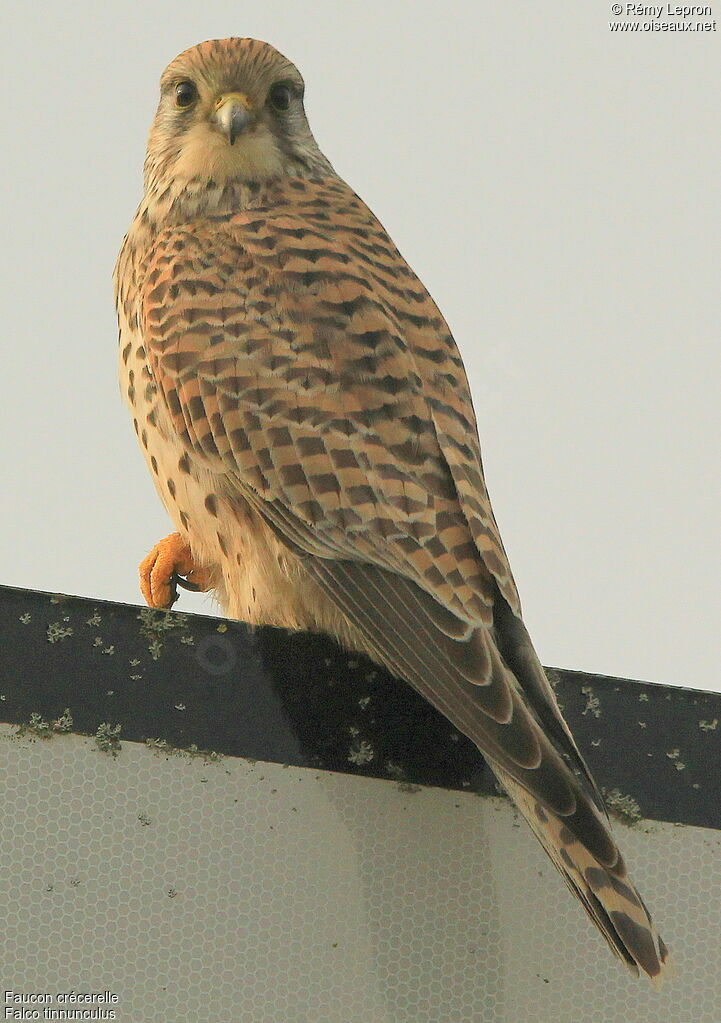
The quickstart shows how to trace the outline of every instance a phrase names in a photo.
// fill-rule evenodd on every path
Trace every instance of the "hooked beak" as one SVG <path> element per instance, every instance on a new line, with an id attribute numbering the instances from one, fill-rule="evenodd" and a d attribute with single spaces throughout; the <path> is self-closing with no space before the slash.
<path id="1" fill-rule="evenodd" d="M 221 95 L 215 104 L 214 117 L 216 124 L 232 145 L 241 134 L 247 130 L 254 120 L 250 102 L 244 94 L 237 92 Z"/>

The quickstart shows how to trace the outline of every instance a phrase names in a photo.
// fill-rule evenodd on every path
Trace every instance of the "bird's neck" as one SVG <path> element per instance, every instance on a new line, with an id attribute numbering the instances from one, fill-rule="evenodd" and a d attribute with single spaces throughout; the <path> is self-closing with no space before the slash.
<path id="1" fill-rule="evenodd" d="M 264 205 L 271 201 L 273 192 L 277 191 L 280 183 L 278 179 L 262 182 L 228 179 L 223 182 L 218 182 L 211 178 L 203 179 L 197 178 L 182 182 L 177 181 L 152 183 L 147 190 L 138 212 L 148 225 L 154 224 L 161 229 L 176 224 L 189 222 L 205 216 L 218 216 L 241 211 Z"/>
<path id="2" fill-rule="evenodd" d="M 165 229 L 181 225 L 187 225 L 207 217 L 222 217 L 247 210 L 271 205 L 283 186 L 283 179 L 270 180 L 261 183 L 234 179 L 218 183 L 212 179 L 196 179 L 180 182 L 176 179 L 165 181 L 149 182 L 124 243 L 124 252 L 132 254 L 132 261 L 141 266 L 153 246 L 157 235 Z"/>
<path id="3" fill-rule="evenodd" d="M 292 179 L 292 175 L 260 182 L 235 179 L 218 182 L 211 179 L 193 179 L 182 182 L 177 179 L 150 181 L 122 246 L 116 267 L 115 274 L 118 308 L 122 307 L 130 322 L 136 312 L 134 303 L 158 234 L 166 229 L 193 223 L 209 217 L 220 218 L 253 209 L 271 209 L 283 201 L 283 195 Z M 328 173 L 318 173 L 317 177 L 337 177 L 328 164 Z"/>

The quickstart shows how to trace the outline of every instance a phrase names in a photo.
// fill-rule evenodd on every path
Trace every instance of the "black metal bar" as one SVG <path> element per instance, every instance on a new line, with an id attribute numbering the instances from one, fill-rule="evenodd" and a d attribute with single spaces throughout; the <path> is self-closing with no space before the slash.
<path id="1" fill-rule="evenodd" d="M 69 708 L 74 731 L 92 735 L 101 723 L 121 724 L 121 739 L 140 741 L 159 737 L 175 748 L 196 747 L 224 754 L 461 790 L 492 791 L 491 777 L 475 747 L 413 691 L 362 656 L 344 652 L 328 637 L 245 625 L 202 616 L 154 612 L 139 607 L 0 586 L 0 720 L 15 724 L 27 723 L 34 712 L 50 723 Z M 721 695 L 559 669 L 548 669 L 572 731 L 598 780 L 620 810 L 648 818 L 721 828 Z"/>

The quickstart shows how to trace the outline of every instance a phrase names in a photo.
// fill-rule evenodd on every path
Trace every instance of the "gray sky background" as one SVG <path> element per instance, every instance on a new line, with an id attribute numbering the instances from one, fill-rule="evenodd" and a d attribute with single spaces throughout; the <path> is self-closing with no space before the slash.
<path id="1" fill-rule="evenodd" d="M 2 336 L 3 498 L 0 520 L 0 582 L 139 603 L 136 563 L 171 527 L 141 457 L 117 386 L 115 324 L 110 278 L 117 250 L 140 197 L 142 161 L 161 70 L 178 51 L 205 38 L 245 34 L 268 40 L 297 63 L 306 80 L 308 113 L 318 141 L 337 169 L 375 211 L 443 309 L 461 349 L 473 388 L 490 492 L 524 604 L 525 617 L 543 663 L 721 690 L 718 658 L 721 488 L 719 391 L 721 298 L 720 156 L 721 34 L 610 33 L 610 3 L 581 4 L 364 2 L 112 2 L 8 6 L 2 41 L 4 82 Z M 178 608 L 213 613 L 209 599 L 184 594 Z"/>

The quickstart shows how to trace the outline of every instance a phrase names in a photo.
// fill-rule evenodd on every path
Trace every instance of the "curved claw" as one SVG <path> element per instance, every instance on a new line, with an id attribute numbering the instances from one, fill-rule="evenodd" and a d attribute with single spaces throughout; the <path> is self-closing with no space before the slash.
<path id="1" fill-rule="evenodd" d="M 204 588 L 199 584 L 176 574 L 174 576 L 174 582 L 184 589 L 193 592 L 203 592 Z M 178 599 L 178 595 L 176 591 L 175 599 Z"/>

